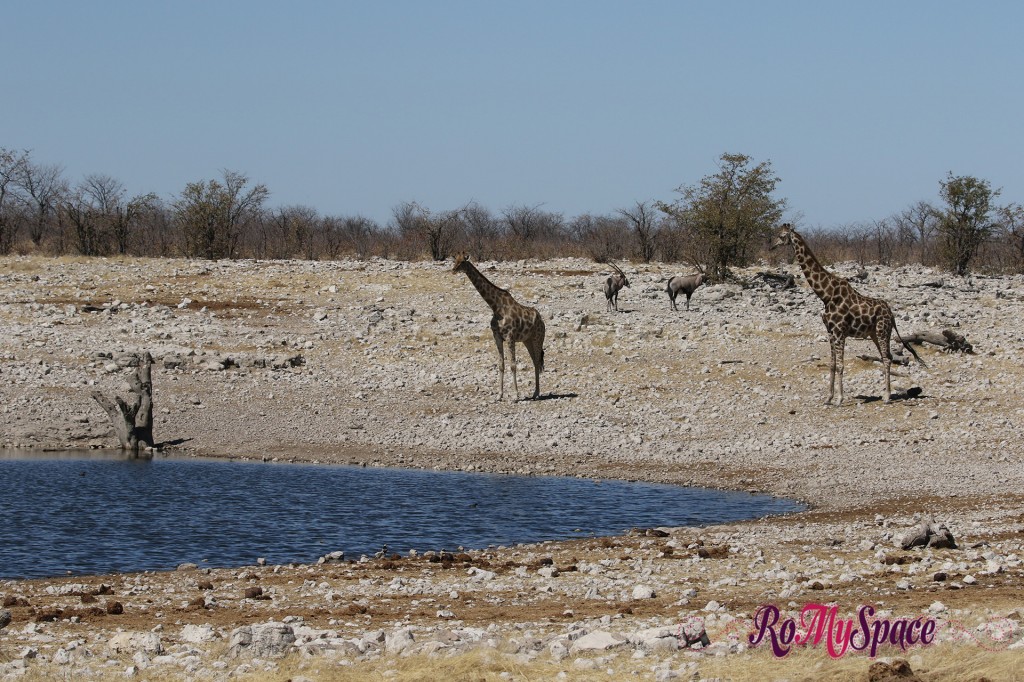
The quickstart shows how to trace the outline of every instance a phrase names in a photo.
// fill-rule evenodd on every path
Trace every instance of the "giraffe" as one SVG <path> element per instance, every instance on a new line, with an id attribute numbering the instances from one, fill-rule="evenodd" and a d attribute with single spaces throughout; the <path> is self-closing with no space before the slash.
<path id="1" fill-rule="evenodd" d="M 505 363 L 504 356 L 504 346 L 507 341 L 510 354 L 513 381 L 518 401 L 519 395 L 516 371 L 515 343 L 520 341 L 526 346 L 534 366 L 535 376 L 535 385 L 532 399 L 539 399 L 539 377 L 544 368 L 544 349 L 545 325 L 539 312 L 534 308 L 519 304 L 508 291 L 493 284 L 471 263 L 465 254 L 456 255 L 453 272 L 464 272 L 494 313 L 490 325 L 497 348 L 499 361 L 499 401 L 503 400 Z"/>
<path id="2" fill-rule="evenodd" d="M 822 318 L 829 336 L 831 353 L 830 376 L 830 393 L 824 404 L 829 405 L 834 397 L 837 372 L 839 380 L 838 405 L 843 403 L 843 371 L 846 338 L 869 339 L 876 345 L 882 362 L 885 386 L 884 402 L 889 403 L 891 399 L 890 371 L 892 359 L 890 339 L 893 330 L 902 344 L 920 364 L 925 365 L 914 349 L 899 335 L 891 309 L 886 301 L 862 295 L 845 279 L 832 274 L 821 265 L 800 235 L 787 223 L 782 226 L 770 249 L 785 245 L 793 245 L 796 259 L 809 285 L 824 304 Z"/>

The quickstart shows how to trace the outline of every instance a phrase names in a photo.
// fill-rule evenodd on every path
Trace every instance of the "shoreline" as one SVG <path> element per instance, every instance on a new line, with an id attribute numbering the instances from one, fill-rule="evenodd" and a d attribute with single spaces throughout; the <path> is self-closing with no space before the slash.
<path id="1" fill-rule="evenodd" d="M 154 354 L 155 435 L 182 456 L 277 458 L 292 461 L 644 481 L 766 493 L 811 504 L 808 511 L 741 523 L 472 551 L 434 562 L 421 556 L 339 564 L 243 567 L 0 582 L 12 623 L 0 632 L 0 679 L 19 670 L 101 672 L 102 661 L 117 660 L 119 678 L 130 667 L 215 680 L 254 672 L 253 659 L 282 671 L 297 660 L 360 669 L 410 653 L 438 660 L 495 646 L 519 665 L 549 665 L 574 675 L 576 661 L 608 658 L 598 666 L 640 666 L 643 678 L 712 673 L 714 661 L 762 660 L 764 671 L 777 663 L 725 636 L 763 604 L 837 603 L 845 613 L 870 600 L 895 617 L 925 614 L 994 633 L 988 622 L 1010 622 L 991 660 L 1024 648 L 1022 632 L 1024 433 L 1019 425 L 1024 385 L 1024 277 L 979 277 L 935 287 L 936 273 L 923 268 L 872 268 L 858 290 L 890 300 L 902 330 L 955 327 L 975 345 L 977 356 L 920 350 L 930 368 L 893 366 L 894 402 L 881 404 L 878 365 L 857 358 L 870 344 L 848 343 L 846 365 L 847 406 L 823 408 L 829 363 L 817 301 L 806 287 L 788 291 L 720 285 L 700 288 L 688 313 L 668 313 L 662 285 L 668 266 L 622 264 L 634 286 L 620 298 L 621 314 L 604 313 L 600 265 L 573 259 L 480 264 L 481 272 L 544 314 L 548 332 L 540 401 L 496 403 L 495 353 L 485 304 L 467 282 L 443 264 L 389 262 L 222 262 L 0 257 L 0 322 L 10 332 L 0 339 L 0 447 L 109 447 L 117 442 L 90 391 L 120 395 L 130 353 L 148 350 Z M 929 516 L 949 527 L 959 548 L 899 550 L 895 540 Z M 258 654 L 234 641 L 238 630 L 274 622 L 296 639 L 280 651 Z M 665 631 L 694 616 L 703 619 L 713 644 L 704 652 L 676 647 Z M 530 394 L 533 372 L 525 353 L 520 357 L 521 393 Z M 938 651 L 963 637 L 944 629 Z M 580 639 L 608 642 L 608 649 L 576 646 Z"/>

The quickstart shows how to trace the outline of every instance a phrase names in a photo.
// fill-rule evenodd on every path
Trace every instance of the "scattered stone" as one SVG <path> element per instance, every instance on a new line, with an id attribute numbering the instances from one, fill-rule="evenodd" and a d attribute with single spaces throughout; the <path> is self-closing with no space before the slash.
<path id="1" fill-rule="evenodd" d="M 415 643 L 415 638 L 411 628 L 402 628 L 386 635 L 385 640 L 385 651 L 390 654 L 400 654 Z"/>
<path id="2" fill-rule="evenodd" d="M 491 571 L 474 566 L 467 570 L 473 581 L 490 581 L 496 579 L 496 573 Z"/>
<path id="3" fill-rule="evenodd" d="M 163 649 L 159 635 L 153 632 L 124 632 L 114 635 L 107 643 L 107 649 L 114 654 L 134 654 L 139 651 L 156 655 L 162 653 Z"/>
<path id="4" fill-rule="evenodd" d="M 868 672 L 868 682 L 922 682 L 921 678 L 914 674 L 908 662 L 902 659 L 895 659 L 890 663 L 879 661 L 874 662 L 869 665 Z"/>
<path id="5" fill-rule="evenodd" d="M 666 626 L 642 630 L 635 632 L 628 637 L 628 641 L 635 646 L 650 652 L 663 652 L 668 653 L 677 650 L 681 644 L 676 628 Z"/>
<path id="6" fill-rule="evenodd" d="M 344 551 L 333 551 L 319 558 L 317 562 L 318 564 L 335 563 L 340 563 L 345 561 L 345 555 Z"/>
<path id="7" fill-rule="evenodd" d="M 201 644 L 213 641 L 217 637 L 216 633 L 211 625 L 205 625 L 186 624 L 182 628 L 179 638 L 180 641 L 195 644 Z"/>
<path id="8" fill-rule="evenodd" d="M 247 655 L 258 658 L 273 658 L 285 655 L 289 650 L 296 640 L 293 628 L 288 624 L 273 622 L 240 627 L 233 630 L 229 642 L 228 654 L 232 657 Z"/>
<path id="9" fill-rule="evenodd" d="M 587 634 L 575 640 L 571 647 L 570 652 L 574 654 L 582 652 L 602 651 L 617 648 L 627 643 L 627 640 L 619 636 L 603 630 L 599 630 Z"/>
<path id="10" fill-rule="evenodd" d="M 654 589 L 647 585 L 636 585 L 632 591 L 632 600 L 645 600 L 654 598 L 656 594 Z"/>
<path id="11" fill-rule="evenodd" d="M 171 370 L 179 369 L 185 366 L 186 362 L 182 357 L 175 355 L 164 356 L 162 361 L 164 369 Z"/>
<path id="12" fill-rule="evenodd" d="M 696 554 L 703 559 L 716 559 L 727 558 L 729 555 L 729 548 L 726 546 L 715 546 L 711 547 L 699 547 Z"/>
<path id="13" fill-rule="evenodd" d="M 952 534 L 944 523 L 936 523 L 933 519 L 927 518 L 916 527 L 906 532 L 897 542 L 898 546 L 905 550 L 917 547 L 927 547 L 937 549 L 949 548 L 956 549 L 957 547 Z"/>

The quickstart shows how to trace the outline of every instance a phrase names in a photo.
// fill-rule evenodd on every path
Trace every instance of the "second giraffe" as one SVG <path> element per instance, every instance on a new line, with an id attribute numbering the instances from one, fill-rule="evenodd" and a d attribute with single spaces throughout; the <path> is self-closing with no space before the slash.
<path id="1" fill-rule="evenodd" d="M 884 400 L 887 404 L 891 398 L 890 372 L 892 359 L 890 344 L 891 333 L 895 330 L 898 339 L 920 364 L 925 365 L 916 352 L 899 334 L 892 311 L 886 301 L 862 295 L 853 288 L 848 281 L 829 272 L 820 264 L 803 239 L 789 224 L 784 224 L 770 248 L 774 249 L 783 245 L 793 245 L 795 257 L 809 284 L 824 305 L 822 316 L 829 337 L 831 352 L 830 377 L 830 392 L 825 404 L 832 402 L 835 392 L 836 377 L 838 372 L 839 386 L 837 406 L 843 403 L 843 372 L 845 343 L 847 338 L 869 339 L 874 342 L 880 354 L 885 384 Z"/>
<path id="2" fill-rule="evenodd" d="M 498 351 L 499 361 L 499 401 L 503 400 L 505 363 L 504 358 L 504 344 L 508 343 L 514 384 L 517 401 L 519 397 L 516 368 L 515 344 L 520 341 L 526 346 L 534 366 L 535 374 L 535 386 L 532 399 L 540 398 L 539 377 L 544 367 L 544 349 L 545 325 L 539 312 L 534 308 L 519 304 L 508 291 L 493 284 L 469 261 L 466 255 L 461 254 L 456 257 L 453 272 L 464 272 L 494 313 L 490 325 Z"/>

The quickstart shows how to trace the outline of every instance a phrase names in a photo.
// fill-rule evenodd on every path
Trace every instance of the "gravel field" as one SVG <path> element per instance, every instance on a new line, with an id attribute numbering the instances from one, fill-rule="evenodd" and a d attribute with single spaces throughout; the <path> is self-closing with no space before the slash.
<path id="1" fill-rule="evenodd" d="M 857 290 L 890 301 L 900 332 L 954 329 L 975 346 L 972 356 L 918 347 L 926 366 L 893 364 L 893 402 L 883 405 L 880 364 L 856 357 L 876 352 L 869 341 L 849 341 L 846 353 L 846 405 L 826 407 L 829 353 L 818 301 L 794 266 L 775 266 L 798 276 L 795 290 L 721 284 L 699 288 L 688 311 L 672 312 L 664 290 L 669 266 L 620 264 L 633 285 L 620 293 L 618 313 L 605 311 L 603 266 L 579 259 L 476 264 L 485 276 L 543 314 L 547 330 L 540 400 L 515 402 L 510 371 L 500 404 L 489 308 L 467 279 L 444 263 L 59 259 L 0 257 L 0 448 L 116 447 L 117 439 L 91 391 L 123 395 L 133 353 L 152 352 L 156 438 L 168 453 L 642 480 L 761 491 L 806 501 L 813 509 L 787 518 L 467 552 L 453 557 L 401 557 L 305 566 L 260 566 L 0 583 L 0 593 L 12 622 L 0 631 L 0 679 L 49 670 L 141 674 L 164 669 L 201 680 L 272 670 L 290 652 L 351 666 L 378 657 L 416 652 L 441 656 L 487 645 L 527 661 L 551 658 L 571 669 L 635 659 L 637 675 L 663 679 L 699 675 L 708 656 L 743 653 L 747 624 L 759 605 L 834 601 L 849 613 L 868 601 L 896 617 L 930 614 L 943 622 L 939 641 L 1022 651 L 1022 389 L 1024 342 L 1024 277 L 954 277 L 922 267 L 868 268 Z M 926 517 L 948 526 L 959 548 L 900 550 L 899 538 Z M 679 647 L 678 625 L 700 618 L 713 643 L 700 651 Z M 519 348 L 519 393 L 532 394 L 533 369 L 525 349 Z M 850 277 L 862 268 L 840 263 L 831 270 Z"/>

